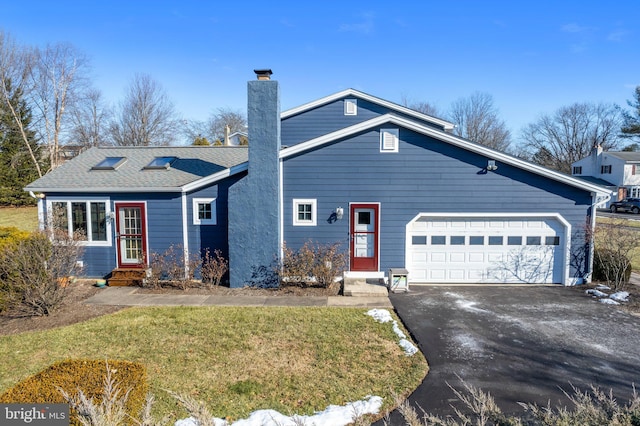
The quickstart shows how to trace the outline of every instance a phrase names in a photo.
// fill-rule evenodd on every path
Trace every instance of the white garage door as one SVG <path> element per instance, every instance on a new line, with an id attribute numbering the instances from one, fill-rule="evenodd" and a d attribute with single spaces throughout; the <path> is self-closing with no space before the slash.
<path id="1" fill-rule="evenodd" d="M 422 282 L 430 283 L 563 283 L 565 239 L 567 226 L 556 217 L 533 216 L 513 217 L 450 217 L 422 214 L 407 225 L 407 267 L 410 281 L 416 283 Z"/>

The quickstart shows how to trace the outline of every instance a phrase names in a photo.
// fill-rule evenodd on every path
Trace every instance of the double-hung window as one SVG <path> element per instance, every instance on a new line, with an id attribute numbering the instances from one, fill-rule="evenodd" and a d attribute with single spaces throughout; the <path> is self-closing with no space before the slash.
<path id="1" fill-rule="evenodd" d="M 97 246 L 111 246 L 111 231 L 110 210 L 108 201 L 104 200 L 50 200 L 47 208 L 48 216 L 48 222 L 51 228 L 56 231 L 65 233 L 67 237 L 80 240 L 84 245 Z"/>
<path id="2" fill-rule="evenodd" d="M 293 226 L 316 226 L 317 220 L 316 215 L 317 203 L 315 199 L 293 199 Z"/>

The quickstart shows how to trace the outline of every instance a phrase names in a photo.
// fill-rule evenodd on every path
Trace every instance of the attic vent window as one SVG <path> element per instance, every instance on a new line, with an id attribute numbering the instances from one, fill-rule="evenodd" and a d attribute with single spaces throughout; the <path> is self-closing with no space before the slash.
<path id="1" fill-rule="evenodd" d="M 155 157 L 148 165 L 143 168 L 146 169 L 169 169 L 171 165 L 176 158 L 177 157 Z"/>
<path id="2" fill-rule="evenodd" d="M 344 115 L 353 115 L 353 116 L 357 115 L 357 99 L 345 99 L 344 102 Z"/>
<path id="3" fill-rule="evenodd" d="M 393 153 L 398 152 L 399 133 L 399 129 L 381 129 L 380 134 L 380 152 L 388 152 Z"/>
<path id="4" fill-rule="evenodd" d="M 114 170 L 118 168 L 122 164 L 126 161 L 126 157 L 107 157 L 96 165 L 92 167 L 92 170 Z"/>

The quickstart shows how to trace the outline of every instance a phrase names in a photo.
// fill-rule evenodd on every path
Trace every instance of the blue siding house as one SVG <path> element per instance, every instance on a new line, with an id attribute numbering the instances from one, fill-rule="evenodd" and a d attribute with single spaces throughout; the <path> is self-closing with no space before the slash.
<path id="1" fill-rule="evenodd" d="M 269 269 L 285 245 L 296 250 L 308 241 L 340 245 L 349 258 L 348 275 L 383 278 L 391 268 L 407 268 L 410 283 L 555 283 L 571 285 L 591 280 L 592 249 L 585 235 L 595 222 L 595 205 L 611 195 L 605 188 L 539 166 L 452 135 L 453 124 L 355 90 L 346 90 L 281 113 L 279 85 L 266 69 L 248 84 L 248 147 L 92 148 L 26 187 L 39 197 L 39 213 L 43 228 L 62 212 L 68 230 L 81 229 L 86 233 L 84 264 L 87 276 L 106 276 L 117 268 L 144 267 L 148 260 L 144 253 L 162 252 L 172 245 L 180 245 L 190 252 L 219 248 L 230 261 L 230 287 L 255 284 L 261 272 Z"/>

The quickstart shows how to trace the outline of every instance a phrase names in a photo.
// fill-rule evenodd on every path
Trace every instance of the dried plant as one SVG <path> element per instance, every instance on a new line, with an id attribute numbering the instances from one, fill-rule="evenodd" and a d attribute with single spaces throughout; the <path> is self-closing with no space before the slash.
<path id="1" fill-rule="evenodd" d="M 63 302 L 69 277 L 81 272 L 77 262 L 81 255 L 84 248 L 78 243 L 82 236 L 75 234 L 71 237 L 65 232 L 57 232 L 52 240 L 45 232 L 37 232 L 28 238 L 19 242 L 15 247 L 5 247 L 0 253 L 0 275 L 9 293 L 8 300 L 9 308 L 18 315 L 33 316 L 48 315 Z"/>
<path id="2" fill-rule="evenodd" d="M 215 249 L 212 256 L 208 247 L 205 251 L 204 257 L 202 261 L 201 272 L 203 282 L 208 283 L 215 286 L 219 286 L 223 277 L 228 271 L 228 260 L 223 257 L 220 249 Z"/>
<path id="3" fill-rule="evenodd" d="M 327 288 L 334 282 L 335 278 L 341 274 L 346 266 L 346 254 L 340 250 L 340 244 L 329 244 L 325 245 L 308 241 L 299 249 L 294 251 L 285 245 L 283 247 L 283 256 L 279 270 L 280 281 L 282 285 L 301 285 L 305 286 L 314 284 L 322 287 Z"/>

